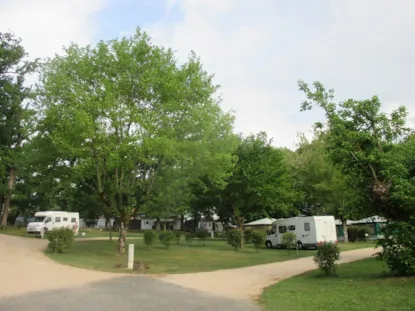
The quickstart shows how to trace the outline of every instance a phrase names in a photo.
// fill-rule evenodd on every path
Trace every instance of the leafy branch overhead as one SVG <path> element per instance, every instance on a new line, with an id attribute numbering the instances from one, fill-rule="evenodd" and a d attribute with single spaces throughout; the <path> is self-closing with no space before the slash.
<path id="1" fill-rule="evenodd" d="M 299 89 L 304 92 L 307 98 L 300 107 L 302 111 L 310 109 L 314 106 L 318 106 L 325 111 L 328 131 L 327 141 L 331 159 L 341 170 L 345 174 L 353 178 L 355 183 L 365 190 L 367 199 L 373 203 L 375 211 L 393 219 L 407 219 L 413 213 L 411 203 L 408 199 L 408 195 L 415 197 L 415 185 L 409 168 L 406 164 L 402 146 L 411 134 L 409 129 L 406 125 L 407 112 L 405 107 L 400 107 L 389 115 L 381 112 L 381 101 L 375 96 L 367 100 L 355 100 L 351 99 L 337 104 L 333 102 L 334 96 L 334 90 L 327 90 L 320 82 L 315 82 L 313 91 L 304 81 L 299 81 Z M 402 187 L 406 188 L 407 194 L 401 192 Z"/>

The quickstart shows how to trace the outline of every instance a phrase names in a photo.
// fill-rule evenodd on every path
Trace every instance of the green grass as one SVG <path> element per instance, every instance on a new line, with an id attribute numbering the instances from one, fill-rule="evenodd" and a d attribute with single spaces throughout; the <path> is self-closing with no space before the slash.
<path id="1" fill-rule="evenodd" d="M 85 232 L 85 236 L 79 235 L 75 236 L 76 239 L 88 238 L 105 237 L 109 237 L 109 232 L 107 231 L 101 231 L 98 229 L 84 228 L 79 229 L 79 233 Z M 0 230 L 0 234 L 4 234 L 8 235 L 24 237 L 31 238 L 35 238 L 36 236 L 37 235 L 27 233 L 25 227 L 21 227 L 19 230 L 17 227 L 7 227 L 2 230 Z M 141 237 L 144 235 L 140 232 L 136 231 L 129 231 L 127 235 L 129 237 Z M 113 237 L 117 237 L 117 232 L 113 232 Z"/>
<path id="2" fill-rule="evenodd" d="M 338 277 L 323 277 L 319 270 L 306 273 L 283 281 L 267 288 L 261 296 L 260 301 L 266 311 L 304 311 L 316 310 L 323 311 L 327 310 L 356 311 L 380 311 L 415 310 L 415 277 L 409 278 L 394 278 L 385 276 L 383 263 L 374 259 L 367 259 L 360 261 L 339 265 L 337 269 Z"/>
<path id="3" fill-rule="evenodd" d="M 314 250 L 307 250 L 299 251 L 298 255 L 294 250 L 290 256 L 287 250 L 267 249 L 261 249 L 258 253 L 251 245 L 246 245 L 243 250 L 235 251 L 223 241 L 219 240 L 208 240 L 204 245 L 194 240 L 191 246 L 187 246 L 183 241 L 181 245 L 172 245 L 169 250 L 159 243 L 156 244 L 149 249 L 144 245 L 143 240 L 131 240 L 126 243 L 135 243 L 135 261 L 140 261 L 150 266 L 146 273 L 159 274 L 185 273 L 235 268 L 281 261 L 314 255 Z M 121 256 L 116 253 L 116 240 L 112 241 L 87 241 L 80 243 L 75 243 L 63 254 L 54 254 L 46 251 L 47 256 L 59 262 L 70 265 L 85 268 L 116 272 L 129 272 L 124 268 L 116 268 L 115 265 L 123 264 L 127 264 L 127 255 Z M 346 250 L 365 247 L 365 243 L 351 243 L 348 245 L 340 245 L 341 249 Z"/>

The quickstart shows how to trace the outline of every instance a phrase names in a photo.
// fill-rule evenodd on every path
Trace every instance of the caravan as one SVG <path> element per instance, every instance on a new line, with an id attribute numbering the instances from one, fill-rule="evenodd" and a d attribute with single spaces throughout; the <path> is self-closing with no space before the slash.
<path id="1" fill-rule="evenodd" d="M 44 212 L 39 212 L 35 213 L 34 220 L 27 225 L 27 233 L 34 233 L 39 234 L 46 233 L 54 229 L 65 227 L 70 228 L 74 230 L 74 234 L 77 235 L 79 230 L 79 213 L 66 212 L 60 211 L 46 211 Z"/>
<path id="2" fill-rule="evenodd" d="M 282 237 L 285 232 L 291 232 L 295 234 L 298 249 L 308 248 L 312 247 L 315 248 L 322 242 L 330 242 L 337 243 L 336 225 L 334 216 L 311 216 L 309 217 L 295 217 L 276 220 L 272 225 L 272 229 L 267 232 L 265 246 L 268 248 L 279 247 L 283 246 Z"/>

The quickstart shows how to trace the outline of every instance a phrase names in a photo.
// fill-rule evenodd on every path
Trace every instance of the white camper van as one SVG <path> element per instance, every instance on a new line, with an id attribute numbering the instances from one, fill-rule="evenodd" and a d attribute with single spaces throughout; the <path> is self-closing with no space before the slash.
<path id="1" fill-rule="evenodd" d="M 308 248 L 312 247 L 315 248 L 322 242 L 330 242 L 337 243 L 337 236 L 334 216 L 311 216 L 309 217 L 295 217 L 276 220 L 272 225 L 272 229 L 267 232 L 265 246 L 268 248 L 279 247 L 283 246 L 282 241 L 282 237 L 285 232 L 293 232 L 296 236 L 298 249 Z"/>
<path id="2" fill-rule="evenodd" d="M 35 213 L 35 220 L 27 224 L 27 232 L 32 233 L 41 234 L 43 228 L 44 234 L 54 229 L 59 228 L 65 227 L 73 229 L 75 234 L 78 234 L 79 228 L 79 213 L 66 212 L 62 211 L 45 211 Z"/>

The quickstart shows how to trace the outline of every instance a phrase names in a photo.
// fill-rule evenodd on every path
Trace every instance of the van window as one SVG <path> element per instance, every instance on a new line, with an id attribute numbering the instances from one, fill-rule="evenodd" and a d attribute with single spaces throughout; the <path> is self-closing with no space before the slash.
<path id="1" fill-rule="evenodd" d="M 63 219 L 64 222 L 67 222 L 69 220 L 67 219 L 69 218 L 65 217 Z"/>
<path id="2" fill-rule="evenodd" d="M 55 222 L 61 222 L 61 217 L 55 217 Z"/>
<path id="3" fill-rule="evenodd" d="M 45 221 L 45 223 L 47 223 L 51 222 L 51 218 L 49 216 Z"/>
<path id="4" fill-rule="evenodd" d="M 76 223 L 76 218 L 71 218 L 71 223 Z"/>
<path id="5" fill-rule="evenodd" d="M 289 227 L 288 225 L 288 230 L 293 231 L 295 230 L 295 225 L 290 225 Z"/>
<path id="6" fill-rule="evenodd" d="M 304 223 L 304 231 L 310 231 L 310 223 Z"/>
<path id="7" fill-rule="evenodd" d="M 287 231 L 287 227 L 285 226 L 280 226 L 278 227 L 279 233 L 285 233 Z"/>

